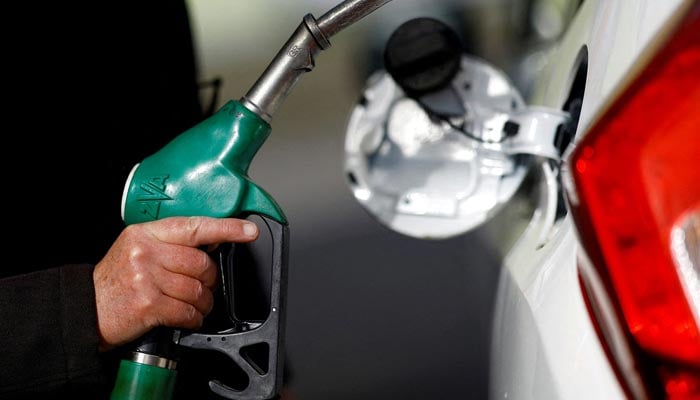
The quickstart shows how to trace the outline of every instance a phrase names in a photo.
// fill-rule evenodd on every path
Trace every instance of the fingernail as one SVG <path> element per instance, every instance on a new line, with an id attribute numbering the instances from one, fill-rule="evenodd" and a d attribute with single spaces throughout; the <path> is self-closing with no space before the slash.
<path id="1" fill-rule="evenodd" d="M 243 227 L 243 233 L 247 236 L 248 236 L 252 237 L 256 235 L 257 231 L 257 227 L 255 224 L 251 223 L 245 223 Z"/>

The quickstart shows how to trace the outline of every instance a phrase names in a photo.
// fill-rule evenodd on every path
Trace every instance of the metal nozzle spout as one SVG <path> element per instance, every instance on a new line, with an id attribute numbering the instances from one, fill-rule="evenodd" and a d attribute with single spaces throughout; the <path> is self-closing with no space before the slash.
<path id="1" fill-rule="evenodd" d="M 287 96 L 301 75 L 312 70 L 315 65 L 315 56 L 321 51 L 330 47 L 329 38 L 366 16 L 391 0 L 345 0 L 316 20 L 311 14 L 307 14 L 301 23 L 256 82 L 241 100 L 243 105 L 269 123 L 273 115 Z"/>
<path id="2" fill-rule="evenodd" d="M 346 0 L 327 12 L 317 20 L 318 25 L 321 31 L 329 38 L 349 26 L 368 15 L 391 0 Z"/>

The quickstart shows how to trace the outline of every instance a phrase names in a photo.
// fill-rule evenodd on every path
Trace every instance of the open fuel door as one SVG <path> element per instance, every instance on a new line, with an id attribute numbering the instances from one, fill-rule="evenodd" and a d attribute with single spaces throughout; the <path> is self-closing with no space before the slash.
<path id="1" fill-rule="evenodd" d="M 385 70 L 378 71 L 370 77 L 358 104 L 354 107 L 347 127 L 345 146 L 345 170 L 348 183 L 355 197 L 373 216 L 390 229 L 409 236 L 426 239 L 443 239 L 464 233 L 484 223 L 511 199 L 536 161 L 560 159 L 570 118 L 568 114 L 559 110 L 528 106 L 505 74 L 483 61 L 464 53 L 456 34 L 441 22 L 430 18 L 419 18 L 404 23 L 391 35 L 385 50 Z"/>

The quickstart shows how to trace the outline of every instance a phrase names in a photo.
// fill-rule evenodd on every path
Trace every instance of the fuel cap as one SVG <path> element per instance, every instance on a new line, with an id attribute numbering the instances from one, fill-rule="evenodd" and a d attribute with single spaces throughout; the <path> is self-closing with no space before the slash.
<path id="1" fill-rule="evenodd" d="M 443 88 L 451 82 L 459 70 L 463 46 L 456 32 L 443 22 L 433 18 L 423 17 L 407 21 L 398 27 L 391 35 L 386 44 L 384 54 L 384 62 L 386 70 L 408 96 L 417 97 Z"/>

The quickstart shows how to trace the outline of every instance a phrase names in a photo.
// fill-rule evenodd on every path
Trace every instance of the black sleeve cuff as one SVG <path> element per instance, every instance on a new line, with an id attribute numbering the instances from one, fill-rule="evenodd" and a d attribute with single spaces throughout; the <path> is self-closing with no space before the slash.
<path id="1" fill-rule="evenodd" d="M 96 307 L 94 286 L 92 277 L 93 267 L 89 265 L 68 265 L 60 269 L 60 295 L 61 331 L 63 347 L 65 352 L 67 378 L 71 381 L 82 378 L 87 374 L 91 375 L 100 370 L 100 365 L 98 349 L 99 342 Z"/>
<path id="2" fill-rule="evenodd" d="M 3 355 L 0 359 L 0 398 L 24 398 L 36 395 L 69 393 L 80 387 L 79 393 L 94 393 L 104 390 L 107 381 L 104 357 L 98 351 L 99 338 L 98 334 L 94 287 L 92 277 L 93 267 L 89 265 L 69 265 L 0 280 L 0 336 L 4 339 Z"/>

